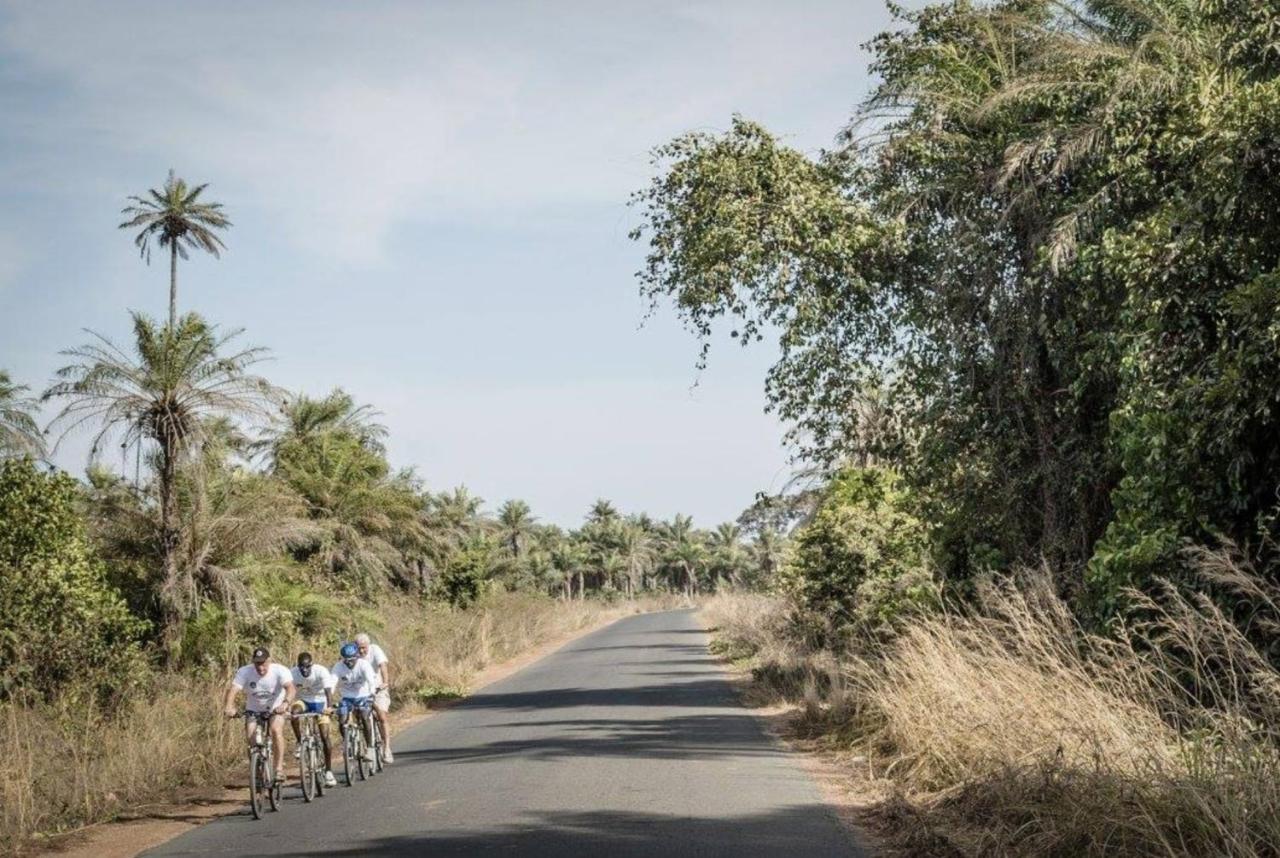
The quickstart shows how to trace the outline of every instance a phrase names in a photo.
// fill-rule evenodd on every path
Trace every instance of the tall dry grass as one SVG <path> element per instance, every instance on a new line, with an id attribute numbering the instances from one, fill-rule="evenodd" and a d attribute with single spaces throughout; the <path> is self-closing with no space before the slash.
<path id="1" fill-rule="evenodd" d="M 839 738 L 869 758 L 886 791 L 879 816 L 894 820 L 890 840 L 907 854 L 981 856 L 1275 856 L 1280 854 L 1280 675 L 1266 653 L 1280 627 L 1280 592 L 1235 555 L 1203 552 L 1197 556 L 1202 592 L 1162 585 L 1155 595 L 1137 596 L 1133 624 L 1105 638 L 1085 631 L 1039 575 L 985 589 L 977 610 L 951 611 L 916 622 L 880 651 L 817 653 L 767 637 L 787 630 L 785 606 L 765 601 L 710 605 L 709 617 L 740 652 L 755 647 L 750 662 L 763 683 L 778 673 L 789 678 L 775 690 L 802 706 L 802 726 Z M 804 664 L 805 678 L 796 681 L 797 665 Z M 779 652 L 785 664 L 768 667 Z"/>
<path id="2" fill-rule="evenodd" d="M 221 700 L 231 671 L 207 670 L 200 674 L 156 674 L 122 705 L 109 711 L 98 707 L 89 696 L 69 694 L 58 702 L 22 705 L 17 702 L 0 703 L 0 854 L 20 854 L 50 837 L 127 813 L 134 813 L 237 777 L 242 761 L 237 727 L 221 717 Z M 527 594 L 500 594 L 464 612 L 407 601 L 381 605 L 372 614 L 376 622 L 375 636 L 392 655 L 397 707 L 428 705 L 438 698 L 462 695 L 477 672 L 552 640 L 624 614 L 666 606 L 654 599 L 608 605 L 594 601 L 565 603 Z M 318 654 L 328 650 L 318 642 L 300 640 L 288 646 L 275 646 L 281 655 L 309 646 Z"/>

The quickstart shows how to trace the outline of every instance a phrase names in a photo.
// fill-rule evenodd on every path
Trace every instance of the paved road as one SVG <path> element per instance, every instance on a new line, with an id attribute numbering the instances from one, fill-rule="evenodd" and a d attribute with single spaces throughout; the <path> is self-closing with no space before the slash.
<path id="1" fill-rule="evenodd" d="M 258 822 L 241 813 L 207 824 L 147 854 L 157 856 L 202 855 L 467 855 L 652 857 L 705 856 L 859 856 L 809 779 L 737 702 L 691 611 L 674 611 L 629 617 L 589 635 L 397 736 L 395 764 L 370 782 L 332 791 L 309 806 L 290 788 L 282 810 Z"/>

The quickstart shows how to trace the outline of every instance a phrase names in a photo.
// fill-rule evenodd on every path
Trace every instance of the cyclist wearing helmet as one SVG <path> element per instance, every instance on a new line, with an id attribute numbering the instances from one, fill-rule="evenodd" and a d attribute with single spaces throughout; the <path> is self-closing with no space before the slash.
<path id="1" fill-rule="evenodd" d="M 339 695 L 340 730 L 347 713 L 355 709 L 358 713 L 366 739 L 365 760 L 374 762 L 373 752 L 372 719 L 364 707 L 371 704 L 379 680 L 370 664 L 359 657 L 359 650 L 355 643 L 348 642 L 342 645 L 340 652 L 341 659 L 331 668 Z"/>
<path id="2" fill-rule="evenodd" d="M 298 699 L 293 703 L 293 712 L 298 713 L 327 713 L 332 706 L 332 691 L 337 681 L 326 667 L 313 664 L 313 656 L 308 652 L 301 652 L 298 657 L 296 666 L 292 670 L 292 677 L 297 690 Z M 336 780 L 332 772 L 332 757 L 327 717 L 317 718 L 317 726 L 324 753 L 325 765 L 324 781 L 326 786 L 337 786 Z M 301 723 L 294 719 L 292 726 L 296 741 L 301 739 Z M 300 747 L 294 756 L 300 756 Z"/>
<path id="3" fill-rule="evenodd" d="M 390 671 L 388 657 L 379 645 L 372 643 L 368 634 L 360 633 L 355 638 L 360 657 L 368 661 L 377 675 L 379 680 L 374 697 L 374 715 L 382 739 L 383 757 L 385 763 L 389 764 L 393 762 L 393 755 L 390 748 L 386 717 L 390 706 Z"/>
<path id="4" fill-rule="evenodd" d="M 273 771 L 278 779 L 283 776 L 284 749 L 283 718 L 295 696 L 295 686 L 289 669 L 272 661 L 267 648 L 259 647 L 253 651 L 251 663 L 243 666 L 238 670 L 227 689 L 224 702 L 225 715 L 235 717 L 237 713 L 235 702 L 238 692 L 244 691 L 246 697 L 245 708 L 249 713 L 269 714 L 269 727 L 273 742 Z M 246 740 L 252 745 L 256 730 L 255 718 L 245 718 Z"/>

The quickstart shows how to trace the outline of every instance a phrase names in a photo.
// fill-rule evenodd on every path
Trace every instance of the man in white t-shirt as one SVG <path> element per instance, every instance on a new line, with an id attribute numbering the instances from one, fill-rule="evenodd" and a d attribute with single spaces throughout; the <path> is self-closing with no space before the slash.
<path id="1" fill-rule="evenodd" d="M 297 690 L 297 698 L 292 707 L 294 713 L 318 713 L 317 725 L 325 760 L 325 786 L 336 786 L 336 780 L 332 772 L 332 756 L 327 713 L 333 705 L 332 692 L 336 685 L 336 680 L 327 668 L 313 663 L 313 656 L 308 652 L 301 652 L 298 657 L 296 666 L 292 670 L 292 678 Z M 295 739 L 301 741 L 301 722 L 295 719 L 291 722 Z"/>
<path id="2" fill-rule="evenodd" d="M 374 762 L 373 753 L 372 718 L 367 715 L 364 706 L 371 706 L 378 684 L 378 677 L 369 662 L 359 657 L 358 646 L 353 643 L 345 643 L 340 650 L 340 660 L 333 666 L 332 671 L 339 699 L 340 729 L 345 730 L 343 723 L 348 712 L 355 710 L 362 726 L 366 739 L 365 760 Z"/>
<path id="3" fill-rule="evenodd" d="M 368 634 L 360 633 L 355 639 L 361 657 L 369 662 L 380 679 L 374 698 L 375 717 L 382 741 L 384 763 L 393 763 L 393 755 L 390 747 L 387 726 L 387 716 L 390 706 L 390 670 L 387 656 L 379 645 L 372 643 Z"/>
<path id="4" fill-rule="evenodd" d="M 238 670 L 227 689 L 224 702 L 225 715 L 232 718 L 238 714 L 235 704 L 237 694 L 243 691 L 246 697 L 245 711 L 262 716 L 268 721 L 273 744 L 273 778 L 283 778 L 284 747 L 283 718 L 294 698 L 296 691 L 290 670 L 282 665 L 273 662 L 267 649 L 259 646 L 253 651 L 251 663 L 243 666 Z M 246 742 L 253 744 L 257 718 L 245 718 Z"/>

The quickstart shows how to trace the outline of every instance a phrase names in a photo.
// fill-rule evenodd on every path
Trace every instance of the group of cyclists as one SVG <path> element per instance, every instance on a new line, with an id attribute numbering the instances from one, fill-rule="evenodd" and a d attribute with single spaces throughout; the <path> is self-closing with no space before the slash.
<path id="1" fill-rule="evenodd" d="M 337 786 L 332 764 L 332 748 L 326 716 L 336 711 L 339 716 L 339 728 L 346 733 L 352 712 L 356 714 L 364 734 L 364 760 L 373 762 L 374 748 L 380 745 L 382 764 L 393 763 L 386 718 L 390 707 L 390 667 L 386 652 L 363 633 L 340 646 L 338 661 L 330 668 L 316 663 L 310 652 L 299 653 L 294 667 L 288 668 L 273 660 L 267 648 L 258 646 L 252 653 L 252 662 L 239 668 L 226 691 L 224 707 L 227 718 L 245 717 L 245 737 L 251 751 L 258 740 L 260 723 L 268 726 L 273 754 L 271 771 L 278 778 L 283 778 L 285 746 L 283 728 L 285 717 L 317 714 L 324 759 L 324 786 Z M 293 717 L 292 726 L 295 740 L 301 741 L 300 720 Z M 236 709 L 236 698 L 242 692 L 245 697 L 244 710 Z M 378 731 L 379 742 L 375 742 L 374 730 Z"/>

